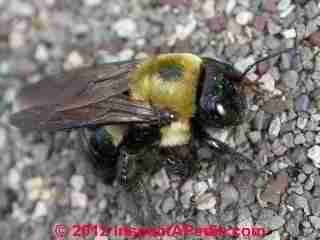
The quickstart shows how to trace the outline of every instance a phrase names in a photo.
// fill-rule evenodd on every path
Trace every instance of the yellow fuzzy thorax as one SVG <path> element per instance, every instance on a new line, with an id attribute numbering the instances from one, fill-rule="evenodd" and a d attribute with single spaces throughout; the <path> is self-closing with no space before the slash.
<path id="1" fill-rule="evenodd" d="M 201 65 L 202 61 L 200 57 L 192 54 L 162 54 L 157 56 L 149 58 L 141 64 L 133 74 L 130 83 L 131 97 L 136 100 L 140 100 L 145 101 L 161 109 L 165 108 L 177 112 L 182 119 L 190 119 L 195 111 L 196 91 L 201 72 Z M 178 66 L 178 70 L 183 74 L 175 79 L 175 75 L 169 79 L 165 79 L 163 73 L 161 76 L 161 71 L 168 68 L 168 66 Z"/>

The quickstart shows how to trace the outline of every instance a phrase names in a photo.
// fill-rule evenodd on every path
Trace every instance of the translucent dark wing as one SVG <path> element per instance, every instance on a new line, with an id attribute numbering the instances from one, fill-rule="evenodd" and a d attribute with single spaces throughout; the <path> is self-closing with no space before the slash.
<path id="1" fill-rule="evenodd" d="M 127 96 L 119 95 L 110 97 L 102 101 L 75 108 L 65 108 L 65 106 L 58 104 L 52 104 L 36 106 L 22 111 L 12 115 L 11 120 L 12 124 L 20 128 L 28 130 L 48 130 L 52 131 L 76 128 L 89 127 L 99 125 L 103 125 L 125 123 L 148 123 L 157 122 L 159 119 L 159 115 L 156 110 L 150 107 L 144 107 L 142 103 L 130 101 Z"/>
<path id="2" fill-rule="evenodd" d="M 99 99 L 104 99 L 110 96 L 116 95 L 128 90 L 128 76 L 131 71 L 135 69 L 141 60 L 133 60 L 129 61 L 126 61 L 110 63 L 80 68 L 47 77 L 37 83 L 29 85 L 23 88 L 19 96 L 18 101 L 23 108 L 28 108 L 35 106 L 57 103 L 63 103 L 67 106 L 67 103 L 84 102 L 87 104 L 90 102 L 95 102 Z"/>
<path id="3" fill-rule="evenodd" d="M 111 124 L 128 123 L 148 123 L 158 121 L 159 115 L 156 110 L 139 102 L 134 102 L 130 100 L 122 93 L 128 90 L 129 75 L 136 67 L 139 61 L 124 62 L 100 65 L 90 68 L 82 68 L 60 75 L 56 75 L 29 87 L 23 90 L 20 101 L 25 101 L 28 108 L 20 112 L 13 114 L 11 118 L 11 123 L 20 128 L 27 130 L 49 130 L 51 131 Z"/>

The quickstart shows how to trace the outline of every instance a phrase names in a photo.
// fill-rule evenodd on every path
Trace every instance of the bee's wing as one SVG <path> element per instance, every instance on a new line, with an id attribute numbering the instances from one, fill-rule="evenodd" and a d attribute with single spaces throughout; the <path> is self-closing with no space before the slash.
<path id="1" fill-rule="evenodd" d="M 60 103 L 65 106 L 76 102 L 81 105 L 80 102 L 84 102 L 87 104 L 91 102 L 95 102 L 99 99 L 104 99 L 112 95 L 120 94 L 128 89 L 128 76 L 137 66 L 141 60 L 132 60 L 130 61 L 124 61 L 77 68 L 67 72 L 63 72 L 59 74 L 48 76 L 37 83 L 29 85 L 23 88 L 19 96 L 18 101 L 22 108 L 28 108 L 35 106 L 57 103 Z"/>
<path id="2" fill-rule="evenodd" d="M 29 87 L 23 90 L 20 101 L 26 101 L 29 106 L 24 110 L 12 115 L 10 120 L 13 125 L 26 130 L 47 130 L 51 131 L 100 125 L 139 122 L 148 123 L 158 121 L 159 115 L 153 108 L 137 101 L 132 101 L 124 94 L 128 89 L 129 74 L 137 67 L 138 61 L 131 61 L 129 62 L 124 62 L 100 65 L 90 68 L 82 68 L 60 75 L 54 76 Z M 45 82 L 49 82 L 47 86 Z"/>

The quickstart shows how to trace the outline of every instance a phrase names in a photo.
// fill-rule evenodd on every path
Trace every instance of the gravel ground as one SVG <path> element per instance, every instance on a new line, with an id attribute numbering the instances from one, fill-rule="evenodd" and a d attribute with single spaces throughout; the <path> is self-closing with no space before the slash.
<path id="1" fill-rule="evenodd" d="M 25 134 L 10 125 L 8 119 L 11 113 L 17 110 L 14 100 L 20 89 L 26 84 L 40 80 L 43 75 L 91 63 L 96 59 L 103 62 L 146 56 L 163 52 L 191 52 L 199 55 L 217 58 L 232 63 L 240 70 L 257 59 L 298 43 L 299 57 L 290 52 L 264 62 L 248 75 L 251 80 L 261 82 L 261 88 L 269 93 L 261 97 L 250 97 L 250 120 L 238 127 L 226 142 L 253 160 L 262 175 L 258 177 L 249 173 L 238 174 L 238 182 L 233 184 L 227 179 L 219 199 L 226 210 L 236 202 L 249 202 L 236 210 L 238 217 L 233 226 L 262 226 L 272 230 L 271 234 L 263 239 L 319 239 L 320 231 L 320 111 L 320 58 L 315 56 L 320 43 L 318 31 L 320 26 L 320 1 L 291 0 L 205 0 L 201 1 L 181 0 L 103 1 L 99 0 L 65 1 L 61 0 L 29 1 L 18 0 L 6 1 L 0 0 L 0 220 L 0 239 L 54 239 L 52 232 L 53 224 L 70 224 L 82 223 L 135 224 L 126 200 L 127 196 L 117 185 L 105 185 L 94 173 L 79 148 L 76 133 L 58 133 L 53 137 L 47 134 Z M 153 192 L 153 205 L 163 224 L 182 223 L 189 220 L 186 216 L 194 212 L 190 220 L 199 225 L 216 224 L 217 197 L 210 164 L 204 165 L 203 169 L 180 187 L 175 177 L 162 170 L 150 179 L 153 186 L 158 186 Z M 191 210 L 191 199 L 192 195 L 197 195 L 196 212 Z M 214 132 L 221 140 L 226 140 L 226 131 Z M 201 153 L 206 155 L 206 148 Z"/>

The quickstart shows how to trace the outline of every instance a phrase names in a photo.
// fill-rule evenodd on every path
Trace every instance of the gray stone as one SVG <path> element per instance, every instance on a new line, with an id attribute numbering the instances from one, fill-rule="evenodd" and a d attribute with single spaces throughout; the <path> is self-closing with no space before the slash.
<path id="1" fill-rule="evenodd" d="M 292 133 L 288 133 L 284 135 L 282 139 L 282 143 L 287 147 L 289 148 L 294 147 L 294 137 Z"/>
<path id="2" fill-rule="evenodd" d="M 310 164 L 304 164 L 302 170 L 305 172 L 303 173 L 310 174 L 314 171 L 314 167 Z"/>
<path id="3" fill-rule="evenodd" d="M 269 126 L 269 130 L 268 132 L 270 136 L 275 138 L 276 137 L 277 137 L 280 131 L 281 127 L 281 122 L 279 117 L 278 116 L 274 118 L 271 122 Z"/>
<path id="4" fill-rule="evenodd" d="M 315 136 L 313 132 L 309 131 L 305 133 L 305 137 L 306 141 L 308 144 L 312 144 L 314 142 Z"/>
<path id="5" fill-rule="evenodd" d="M 282 75 L 282 80 L 283 82 L 288 88 L 295 89 L 298 81 L 299 77 L 296 71 L 290 70 L 286 72 Z"/>
<path id="6" fill-rule="evenodd" d="M 320 198 L 312 198 L 314 199 L 310 199 L 310 204 L 311 210 L 313 215 L 318 216 L 320 217 Z"/>
<path id="7" fill-rule="evenodd" d="M 307 179 L 307 176 L 305 174 L 301 173 L 298 175 L 298 180 L 301 184 L 302 183 Z"/>
<path id="8" fill-rule="evenodd" d="M 310 213 L 310 211 L 307 199 L 305 197 L 297 195 L 298 194 L 291 194 L 293 195 L 289 196 L 288 202 L 292 202 L 292 205 L 296 208 L 301 208 L 303 209 L 305 214 L 309 215 Z"/>
<path id="9" fill-rule="evenodd" d="M 320 217 L 314 216 L 310 216 L 310 220 L 312 225 L 313 225 L 315 229 L 320 229 Z"/>
<path id="10" fill-rule="evenodd" d="M 239 12 L 236 16 L 236 22 L 240 25 L 246 25 L 253 20 L 254 15 L 252 15 L 254 14 L 248 11 L 243 11 Z"/>
<path id="11" fill-rule="evenodd" d="M 284 154 L 286 152 L 287 148 L 283 145 L 281 143 L 279 139 L 277 139 L 273 142 L 272 147 L 272 151 L 275 155 L 280 156 Z"/>
<path id="12" fill-rule="evenodd" d="M 306 140 L 305 141 L 305 137 L 304 134 L 300 133 L 296 135 L 294 141 L 294 142 L 296 145 L 303 144 L 304 144 Z"/>
<path id="13" fill-rule="evenodd" d="M 274 230 L 278 229 L 284 225 L 285 223 L 285 221 L 283 217 L 276 214 L 277 213 L 270 209 L 264 209 L 258 219 L 256 225 L 266 227 L 267 229 Z"/>
<path id="14" fill-rule="evenodd" d="M 297 127 L 301 129 L 302 130 L 306 127 L 308 120 L 308 118 L 301 116 L 297 119 Z"/>
<path id="15" fill-rule="evenodd" d="M 259 142 L 261 139 L 261 132 L 259 131 L 253 131 L 249 133 L 249 139 L 253 144 L 254 142 L 254 144 Z"/>
<path id="16" fill-rule="evenodd" d="M 194 191 L 196 195 L 200 195 L 204 194 L 207 191 L 208 187 L 207 183 L 203 181 L 195 183 L 194 187 Z"/>
<path id="17" fill-rule="evenodd" d="M 294 217 L 289 218 L 287 224 L 286 230 L 293 236 L 298 236 L 300 231 L 299 232 L 299 228 L 297 227 L 301 219 L 298 219 L 298 218 L 294 216 Z"/>
<path id="18" fill-rule="evenodd" d="M 226 184 L 223 188 L 221 194 L 221 211 L 222 211 L 229 206 L 237 202 L 239 198 L 239 192 L 235 189 L 233 185 L 229 184 Z"/>
<path id="19" fill-rule="evenodd" d="M 320 146 L 318 145 L 316 145 L 308 149 L 308 151 L 307 156 L 313 161 L 314 165 L 318 168 L 320 168 Z"/>
<path id="20" fill-rule="evenodd" d="M 212 210 L 215 206 L 217 202 L 217 200 L 213 193 L 207 193 L 202 195 L 197 199 L 196 200 L 196 205 L 197 209 L 202 210 Z"/>
<path id="21" fill-rule="evenodd" d="M 162 208 L 164 213 L 168 213 L 170 211 L 175 208 L 175 202 L 173 198 L 171 197 L 169 197 L 165 199 L 163 203 Z"/>
<path id="22" fill-rule="evenodd" d="M 158 188 L 160 192 L 164 192 L 168 189 L 170 188 L 170 182 L 169 178 L 165 169 L 163 168 L 155 174 L 153 178 L 151 180 L 151 185 Z"/>
<path id="23" fill-rule="evenodd" d="M 75 191 L 71 192 L 71 203 L 72 207 L 78 208 L 76 207 L 82 208 L 86 208 L 88 203 L 88 200 L 87 195 L 86 195 L 83 193 Z"/>
<path id="24" fill-rule="evenodd" d="M 72 186 L 76 191 L 80 191 L 84 185 L 85 183 L 84 177 L 80 175 L 73 175 L 70 180 L 70 183 Z"/>
<path id="25" fill-rule="evenodd" d="M 258 111 L 254 119 L 253 124 L 255 129 L 260 130 L 263 128 L 264 124 L 265 116 L 265 112 L 263 111 Z"/>
<path id="26" fill-rule="evenodd" d="M 309 108 L 310 102 L 309 96 L 304 94 L 296 98 L 295 103 L 295 110 L 298 112 L 307 112 Z"/>
<path id="27" fill-rule="evenodd" d="M 119 37 L 126 38 L 130 38 L 136 35 L 137 29 L 136 23 L 130 18 L 122 18 L 113 25 L 114 32 L 115 31 L 118 35 Z"/>

